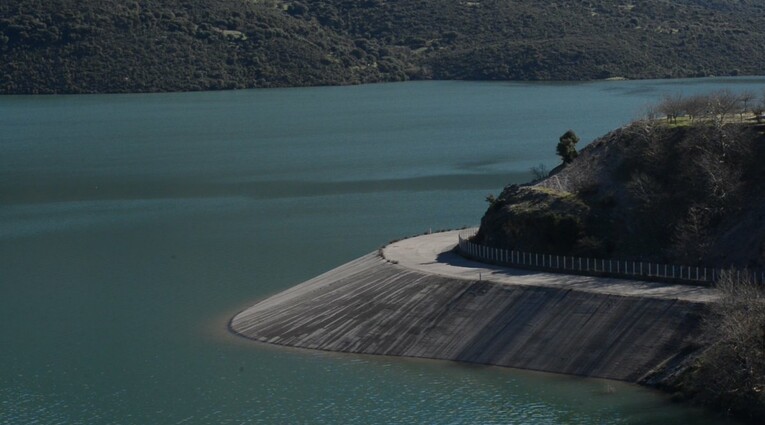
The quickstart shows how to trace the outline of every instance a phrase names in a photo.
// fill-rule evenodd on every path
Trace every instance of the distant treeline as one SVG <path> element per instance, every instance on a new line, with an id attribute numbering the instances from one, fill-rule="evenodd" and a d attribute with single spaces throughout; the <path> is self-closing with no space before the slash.
<path id="1" fill-rule="evenodd" d="M 760 1 L 644 1 L 627 4 L 613 0 L 543 2 L 527 0 L 487 0 L 465 1 L 443 0 L 293 0 L 14 0 L 0 3 L 0 93 L 53 93 L 142 92 L 349 84 L 416 79 L 531 80 L 582 80 L 615 77 L 638 78 L 664 78 L 765 73 L 765 6 Z"/>

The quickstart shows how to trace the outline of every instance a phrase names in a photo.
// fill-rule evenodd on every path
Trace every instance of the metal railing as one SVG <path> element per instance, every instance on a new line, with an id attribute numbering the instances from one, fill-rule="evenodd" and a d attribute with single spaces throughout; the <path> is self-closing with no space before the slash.
<path id="1" fill-rule="evenodd" d="M 459 233 L 458 252 L 464 257 L 491 264 L 538 270 L 542 270 L 562 273 L 613 277 L 630 279 L 673 282 L 686 282 L 698 284 L 711 284 L 717 281 L 724 272 L 735 273 L 738 279 L 749 277 L 756 283 L 765 284 L 765 272 L 759 271 L 664 264 L 637 260 L 603 259 L 528 252 L 496 248 L 478 244 L 470 240 L 476 233 L 476 229 L 468 229 Z"/>

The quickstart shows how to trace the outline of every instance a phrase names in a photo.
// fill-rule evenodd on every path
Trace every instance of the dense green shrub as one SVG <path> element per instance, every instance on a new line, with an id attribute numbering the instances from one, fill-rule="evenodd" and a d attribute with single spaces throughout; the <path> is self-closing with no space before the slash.
<path id="1" fill-rule="evenodd" d="M 572 130 L 568 130 L 559 138 L 559 142 L 556 148 L 556 153 L 560 156 L 564 163 L 568 164 L 574 160 L 578 155 L 575 145 L 579 142 L 579 138 Z"/>

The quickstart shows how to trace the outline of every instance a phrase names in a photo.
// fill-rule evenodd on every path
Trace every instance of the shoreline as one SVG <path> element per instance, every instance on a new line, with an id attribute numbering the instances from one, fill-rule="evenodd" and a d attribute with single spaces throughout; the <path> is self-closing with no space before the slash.
<path id="1" fill-rule="evenodd" d="M 281 86 L 260 86 L 236 88 L 177 90 L 130 91 L 62 91 L 38 92 L 34 93 L 21 91 L 17 92 L 0 92 L 0 98 L 4 97 L 87 96 L 110 95 L 140 95 L 163 94 L 221 93 L 226 92 L 238 92 L 256 90 L 314 89 L 329 88 L 355 87 L 373 85 L 419 83 L 426 82 L 483 83 L 532 84 L 576 84 L 599 83 L 619 83 L 642 82 L 648 81 L 657 83 L 684 80 L 696 81 L 735 80 L 765 79 L 765 74 L 741 75 L 693 76 L 670 78 L 637 78 L 615 77 L 595 79 L 567 80 L 496 80 L 486 79 L 482 80 L 464 79 L 411 79 L 400 81 L 376 81 L 341 84 L 289 85 Z"/>

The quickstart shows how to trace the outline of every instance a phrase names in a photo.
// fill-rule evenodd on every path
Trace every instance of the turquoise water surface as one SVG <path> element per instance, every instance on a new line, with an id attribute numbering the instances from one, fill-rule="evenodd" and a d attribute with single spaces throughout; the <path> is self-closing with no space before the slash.
<path id="1" fill-rule="evenodd" d="M 0 97 L 0 424 L 714 424 L 729 423 L 704 411 L 670 402 L 660 393 L 624 383 L 436 361 L 348 355 L 270 347 L 232 336 L 225 330 L 228 319 L 249 304 L 374 250 L 390 240 L 427 231 L 477 224 L 486 206 L 485 195 L 530 178 L 529 168 L 541 163 L 554 168 L 556 139 L 570 127 L 586 142 L 639 116 L 646 105 L 671 92 L 696 93 L 722 88 L 763 91 L 765 78 L 639 81 L 560 84 L 425 82 L 358 86 L 170 94 Z"/>

